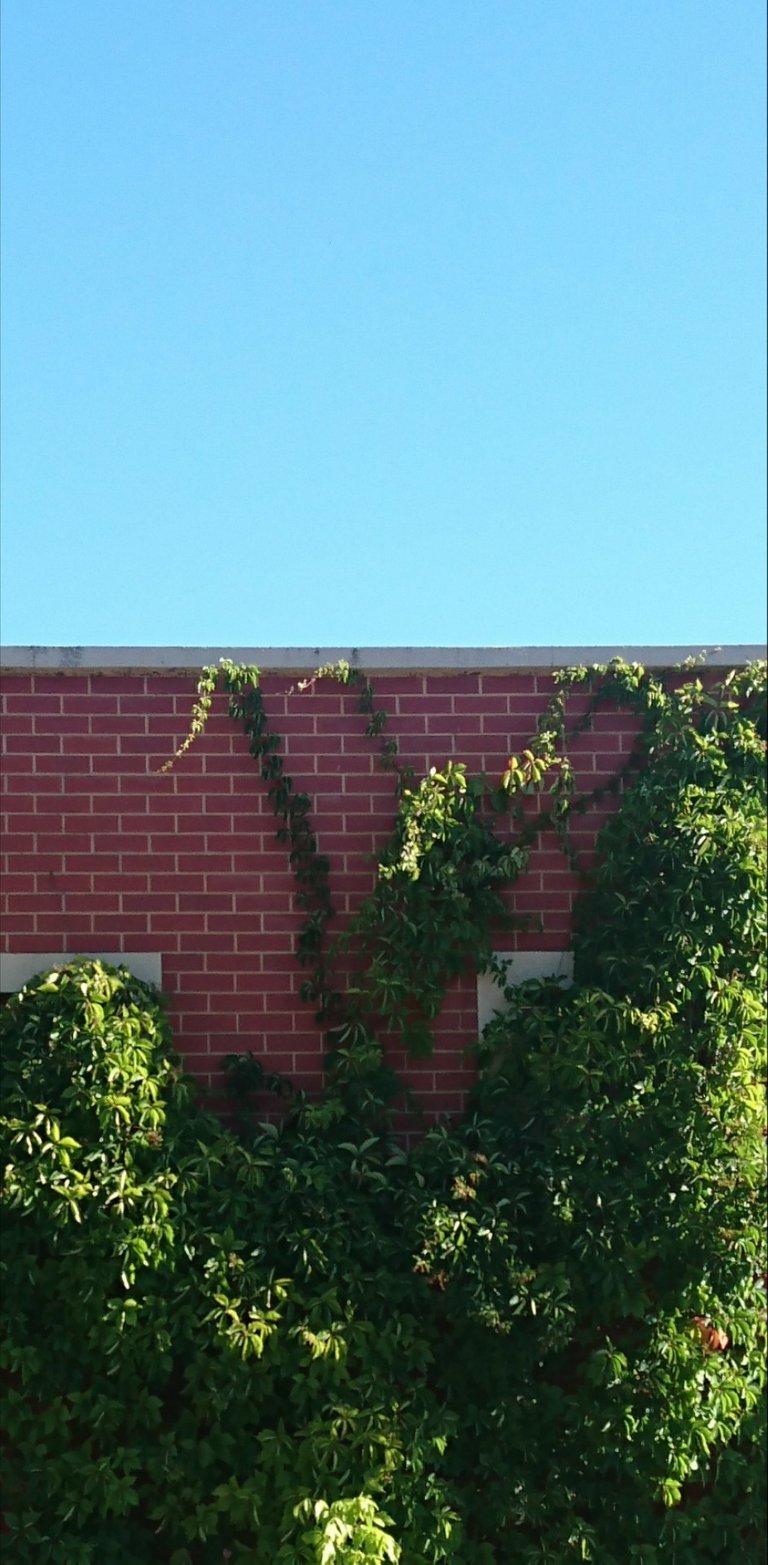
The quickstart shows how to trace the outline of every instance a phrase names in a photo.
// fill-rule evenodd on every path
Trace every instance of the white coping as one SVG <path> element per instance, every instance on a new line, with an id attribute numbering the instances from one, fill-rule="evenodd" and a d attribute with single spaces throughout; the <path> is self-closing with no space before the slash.
<path id="1" fill-rule="evenodd" d="M 531 950 L 510 953 L 500 952 L 493 953 L 506 964 L 506 985 L 518 984 L 530 979 L 555 978 L 567 986 L 572 982 L 574 969 L 574 953 L 568 950 L 554 951 Z M 504 1009 L 503 991 L 497 981 L 489 974 L 481 974 L 477 980 L 478 1027 L 481 1032 L 497 1011 Z"/>
<path id="2" fill-rule="evenodd" d="M 64 673 L 127 671 L 164 673 L 194 671 L 226 657 L 239 664 L 254 665 L 265 672 L 310 673 L 323 665 L 344 660 L 352 667 L 367 671 L 404 672 L 550 671 L 565 667 L 604 664 L 617 657 L 652 668 L 673 668 L 689 659 L 702 659 L 709 667 L 740 666 L 766 657 L 765 645 L 749 644 L 742 645 L 521 647 L 289 648 L 168 647 L 0 647 L 0 666 L 7 672 L 47 671 Z"/>
<path id="3" fill-rule="evenodd" d="M 125 966 L 135 977 L 159 987 L 161 983 L 161 954 L 154 952 L 108 952 L 90 950 L 65 953 L 0 953 L 0 993 L 7 994 L 16 992 L 33 977 L 82 956 L 98 959 L 111 966 Z"/>

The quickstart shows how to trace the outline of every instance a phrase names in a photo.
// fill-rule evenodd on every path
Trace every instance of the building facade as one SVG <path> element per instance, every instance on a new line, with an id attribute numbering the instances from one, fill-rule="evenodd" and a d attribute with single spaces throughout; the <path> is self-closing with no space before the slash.
<path id="1" fill-rule="evenodd" d="M 260 773 L 219 695 L 204 734 L 168 773 L 161 769 L 186 735 L 200 667 L 217 661 L 227 649 L 8 649 L 3 652 L 3 856 L 0 990 L 16 989 L 34 972 L 72 954 L 102 954 L 159 983 L 166 994 L 176 1043 L 188 1069 L 215 1095 L 224 1054 L 250 1050 L 302 1087 L 316 1091 L 322 1080 L 323 1037 L 310 1006 L 299 997 L 304 975 L 293 951 L 300 921 L 295 882 Z M 553 690 L 553 670 L 566 665 L 603 662 L 616 655 L 657 668 L 672 668 L 700 648 L 657 648 L 277 650 L 238 649 L 226 655 L 259 668 L 269 726 L 279 736 L 286 769 L 309 798 L 320 851 L 328 856 L 339 927 L 372 888 L 375 864 L 395 820 L 394 778 L 379 765 L 379 745 L 367 737 L 355 690 L 324 679 L 306 684 L 316 667 L 343 658 L 370 678 L 402 759 L 420 776 L 450 760 L 498 778 L 510 755 L 525 748 Z M 553 834 L 544 832 L 532 849 L 528 870 L 511 889 L 511 908 L 531 923 L 499 941 L 516 974 L 567 972 L 572 910 L 579 885 Z M 392 1061 L 414 1087 L 429 1117 L 461 1110 L 473 1073 L 464 1053 L 493 1007 L 493 992 L 469 973 L 452 984 L 436 1028 L 433 1057 L 415 1062 L 394 1051 Z M 632 749 L 637 725 L 626 712 L 603 710 L 572 745 L 579 786 L 590 788 L 615 776 Z M 589 856 L 610 798 L 577 823 L 574 846 Z M 761 648 L 733 647 L 709 652 L 709 667 L 734 667 L 762 654 Z"/>

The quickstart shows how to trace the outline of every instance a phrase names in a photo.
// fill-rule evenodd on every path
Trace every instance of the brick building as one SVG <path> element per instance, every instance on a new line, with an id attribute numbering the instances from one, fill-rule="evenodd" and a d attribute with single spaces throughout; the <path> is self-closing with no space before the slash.
<path id="1" fill-rule="evenodd" d="M 159 771 L 186 733 L 198 672 L 227 649 L 7 649 L 3 652 L 3 859 L 0 987 L 5 993 L 51 962 L 76 953 L 103 954 L 160 983 L 169 1000 L 174 1036 L 188 1068 L 212 1089 L 225 1052 L 251 1050 L 310 1090 L 321 1081 L 323 1039 L 310 1007 L 298 995 L 303 976 L 292 949 L 299 922 L 293 878 L 260 775 L 220 696 L 204 735 L 170 774 Z M 381 770 L 354 692 L 324 680 L 303 691 L 298 686 L 318 665 L 344 658 L 370 676 L 402 756 L 420 775 L 451 758 L 492 776 L 503 773 L 509 754 L 524 748 L 553 688 L 552 671 L 565 665 L 604 662 L 616 655 L 656 668 L 671 668 L 700 648 L 595 648 L 543 649 L 233 650 L 227 656 L 259 667 L 270 727 L 282 737 L 286 769 L 311 799 L 319 847 L 331 859 L 334 900 L 342 920 L 373 886 L 373 860 L 387 839 L 394 816 L 393 777 Z M 555 839 L 541 835 L 527 870 L 510 893 L 514 911 L 534 917 L 537 927 L 503 938 L 516 974 L 567 972 L 572 901 L 578 886 Z M 462 1055 L 494 1001 L 487 983 L 469 974 L 451 986 L 436 1032 L 436 1050 L 429 1060 L 395 1059 L 431 1114 L 459 1110 L 473 1073 Z M 573 746 L 578 782 L 587 788 L 615 774 L 632 747 L 635 725 L 628 714 L 604 710 Z M 709 667 L 733 667 L 763 654 L 759 647 L 732 647 L 710 651 Z M 602 815 L 595 810 L 577 825 L 577 846 L 589 853 Z"/>

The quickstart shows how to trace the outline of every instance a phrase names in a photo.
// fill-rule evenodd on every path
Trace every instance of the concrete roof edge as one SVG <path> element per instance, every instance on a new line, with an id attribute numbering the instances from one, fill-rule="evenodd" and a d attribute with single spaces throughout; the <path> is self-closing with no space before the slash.
<path id="1" fill-rule="evenodd" d="M 34 671 L 60 673 L 97 672 L 127 672 L 162 673 L 195 672 L 226 657 L 237 663 L 254 665 L 266 673 L 312 673 L 318 666 L 343 660 L 365 671 L 385 673 L 431 672 L 444 673 L 523 670 L 548 671 L 566 666 L 603 664 L 616 657 L 652 668 L 671 668 L 689 659 L 702 658 L 709 667 L 740 666 L 767 656 L 764 644 L 723 645 L 702 644 L 681 646 L 460 647 L 358 648 L 86 647 L 0 647 L 0 666 L 6 673 Z"/>

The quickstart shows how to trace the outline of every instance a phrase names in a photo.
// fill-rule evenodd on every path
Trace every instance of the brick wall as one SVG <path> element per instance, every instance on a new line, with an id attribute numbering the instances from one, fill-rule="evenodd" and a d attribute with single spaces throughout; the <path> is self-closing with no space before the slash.
<path id="1" fill-rule="evenodd" d="M 3 681 L 3 949 L 10 952 L 159 951 L 175 1037 L 189 1069 L 215 1090 L 220 1059 L 225 1052 L 251 1049 L 303 1086 L 314 1089 L 321 1080 L 322 1039 L 310 1008 L 298 999 L 303 975 L 291 952 L 300 920 L 285 850 L 275 839 L 275 822 L 257 768 L 219 698 L 204 736 L 168 776 L 158 771 L 187 731 L 195 674 L 126 672 L 10 672 Z M 333 895 L 341 916 L 355 908 L 372 886 L 372 856 L 383 846 L 393 819 L 393 779 L 377 768 L 377 746 L 366 737 L 354 694 L 325 683 L 300 693 L 295 677 L 272 672 L 262 683 L 271 728 L 283 735 L 287 771 L 311 798 L 320 849 L 331 858 Z M 511 752 L 524 747 L 552 688 L 552 674 L 496 670 L 482 673 L 381 675 L 375 679 L 377 703 L 389 712 L 388 732 L 398 735 L 401 756 L 421 773 L 451 758 L 498 776 Z M 477 1031 L 476 981 L 469 975 L 451 988 L 437 1031 L 434 1057 L 414 1063 L 394 1056 L 431 1114 L 459 1109 L 472 1074 L 461 1053 Z M 544 836 L 531 856 L 530 868 L 511 893 L 516 911 L 541 916 L 542 929 L 501 940 L 501 949 L 567 947 L 575 882 L 555 841 Z M 631 746 L 634 728 L 627 716 L 604 711 L 575 747 L 579 781 L 586 786 L 611 776 Z M 580 847 L 591 848 L 598 819 L 591 815 L 576 832 Z"/>

